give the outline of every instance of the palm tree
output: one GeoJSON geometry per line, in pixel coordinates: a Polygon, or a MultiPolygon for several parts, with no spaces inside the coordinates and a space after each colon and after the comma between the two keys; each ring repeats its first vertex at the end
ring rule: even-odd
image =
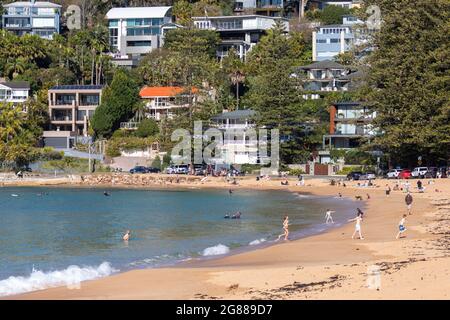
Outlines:
{"type": "Polygon", "coordinates": [[[23,73],[26,69],[26,63],[24,58],[19,58],[15,59],[12,59],[8,61],[5,67],[5,74],[7,75],[9,79],[13,79],[17,77],[18,75],[23,73]]]}

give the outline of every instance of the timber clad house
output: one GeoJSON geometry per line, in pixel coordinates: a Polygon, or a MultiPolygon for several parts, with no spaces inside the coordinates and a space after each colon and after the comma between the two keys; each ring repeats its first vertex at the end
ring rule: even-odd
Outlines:
{"type": "Polygon", "coordinates": [[[74,146],[77,137],[88,137],[89,120],[91,119],[96,109],[100,105],[103,86],[99,85],[64,85],[51,87],[48,91],[48,99],[50,123],[49,130],[44,132],[43,136],[45,146],[49,146],[53,147],[66,149],[74,146]]]}
{"type": "Polygon", "coordinates": [[[321,163],[326,163],[331,161],[329,151],[332,149],[350,149],[359,147],[361,138],[365,138],[369,139],[376,134],[376,133],[371,123],[376,116],[376,112],[370,110],[365,106],[358,102],[341,102],[333,104],[330,108],[330,117],[329,134],[323,136],[323,150],[319,152],[321,163]]]}
{"type": "Polygon", "coordinates": [[[53,34],[59,33],[60,23],[61,5],[56,4],[49,2],[31,0],[30,2],[22,1],[3,5],[5,11],[2,17],[2,24],[3,28],[19,36],[26,34],[33,34],[45,39],[53,40],[53,34]]]}
{"type": "Polygon", "coordinates": [[[277,20],[281,21],[285,27],[285,31],[289,32],[289,23],[287,19],[276,17],[269,17],[257,15],[242,15],[238,16],[228,16],[206,17],[193,17],[194,26],[199,29],[213,30],[219,33],[221,41],[217,53],[218,60],[227,56],[230,49],[234,48],[240,59],[245,60],[247,54],[260,40],[262,36],[266,34],[267,30],[271,29],[277,20]]]}
{"type": "Polygon", "coordinates": [[[145,87],[141,89],[139,94],[141,98],[145,103],[146,108],[145,112],[145,116],[159,121],[165,117],[172,119],[177,109],[189,107],[189,103],[195,103],[197,98],[196,93],[198,93],[198,89],[193,87],[191,95],[187,94],[184,88],[175,86],[173,87],[145,87]],[[192,101],[188,100],[192,97],[192,101]]]}

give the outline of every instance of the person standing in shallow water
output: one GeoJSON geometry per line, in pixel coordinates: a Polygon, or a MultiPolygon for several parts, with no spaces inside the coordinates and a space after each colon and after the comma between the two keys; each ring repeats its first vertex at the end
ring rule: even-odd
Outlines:
{"type": "Polygon", "coordinates": [[[124,241],[128,241],[129,240],[131,235],[131,231],[129,230],[127,230],[123,237],[123,238],[124,241]]]}
{"type": "Polygon", "coordinates": [[[288,240],[289,230],[288,231],[289,224],[289,220],[288,216],[285,216],[283,222],[283,229],[284,233],[279,235],[277,241],[281,239],[280,238],[284,236],[284,240],[286,241],[288,240]]]}

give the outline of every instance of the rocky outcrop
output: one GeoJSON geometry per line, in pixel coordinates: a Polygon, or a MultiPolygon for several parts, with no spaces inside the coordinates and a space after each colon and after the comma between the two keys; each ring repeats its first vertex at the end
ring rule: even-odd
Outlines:
{"type": "Polygon", "coordinates": [[[114,185],[143,186],[187,184],[195,183],[199,183],[202,177],[179,175],[181,176],[170,175],[148,174],[134,174],[115,173],[111,174],[101,174],[81,175],[81,183],[87,185],[93,186],[98,185],[114,185]]]}

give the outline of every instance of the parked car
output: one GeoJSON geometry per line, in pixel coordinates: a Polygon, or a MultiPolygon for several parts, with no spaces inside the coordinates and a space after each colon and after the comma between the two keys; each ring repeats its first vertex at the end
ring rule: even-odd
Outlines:
{"type": "Polygon", "coordinates": [[[392,169],[388,171],[387,176],[388,179],[394,179],[398,178],[400,173],[403,169],[392,169]]]}
{"type": "Polygon", "coordinates": [[[207,171],[206,166],[202,165],[194,165],[194,175],[197,176],[201,176],[205,175],[206,169],[207,171]]]}
{"type": "Polygon", "coordinates": [[[144,174],[149,172],[147,168],[143,166],[135,166],[134,168],[130,169],[129,173],[130,172],[132,174],[139,173],[144,174]]]}
{"type": "Polygon", "coordinates": [[[438,171],[441,175],[441,178],[447,178],[449,176],[450,168],[444,167],[440,167],[439,166],[438,171]]]}
{"type": "Polygon", "coordinates": [[[172,165],[166,169],[166,173],[169,174],[189,174],[189,165],[172,165]]]}
{"type": "Polygon", "coordinates": [[[412,176],[412,171],[407,169],[404,169],[399,173],[398,178],[401,179],[410,179],[412,176]]]}
{"type": "Polygon", "coordinates": [[[350,180],[360,180],[360,177],[363,173],[359,171],[354,171],[350,172],[347,176],[347,179],[350,180]]]}
{"type": "Polygon", "coordinates": [[[159,173],[162,171],[158,168],[152,167],[147,167],[148,172],[151,173],[159,173]]]}
{"type": "Polygon", "coordinates": [[[436,167],[429,167],[424,177],[427,178],[436,178],[437,176],[438,168],[436,167]]]}
{"type": "Polygon", "coordinates": [[[427,173],[428,169],[427,167],[418,167],[414,168],[411,174],[412,177],[415,178],[424,178],[426,173],[427,173]]]}

